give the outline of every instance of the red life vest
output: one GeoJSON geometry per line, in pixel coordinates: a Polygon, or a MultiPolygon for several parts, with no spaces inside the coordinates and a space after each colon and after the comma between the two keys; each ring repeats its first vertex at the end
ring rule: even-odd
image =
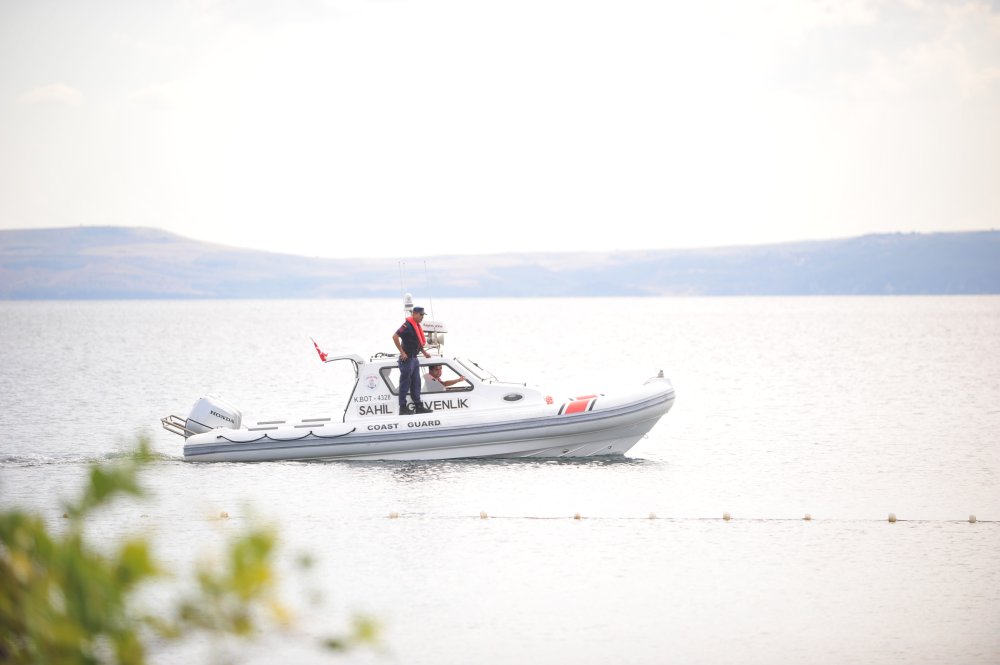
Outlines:
{"type": "Polygon", "coordinates": [[[407,317],[406,321],[411,324],[416,334],[419,344],[421,348],[425,346],[426,342],[424,333],[420,324],[416,322],[412,316],[407,317]]]}

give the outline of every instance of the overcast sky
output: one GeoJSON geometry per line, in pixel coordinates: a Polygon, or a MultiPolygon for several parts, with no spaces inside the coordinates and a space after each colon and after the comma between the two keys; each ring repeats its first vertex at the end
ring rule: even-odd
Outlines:
{"type": "Polygon", "coordinates": [[[161,0],[0,0],[0,228],[118,225],[158,227],[200,240],[306,255],[406,257],[509,251],[561,251],[696,247],[852,236],[873,232],[970,230],[1000,227],[1000,3],[975,1],[637,0],[326,0],[161,0]]]}

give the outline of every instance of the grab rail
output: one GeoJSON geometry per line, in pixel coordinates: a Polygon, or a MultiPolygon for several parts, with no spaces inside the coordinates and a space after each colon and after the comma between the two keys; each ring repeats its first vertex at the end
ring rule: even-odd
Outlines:
{"type": "Polygon", "coordinates": [[[168,416],[161,418],[161,424],[166,430],[184,437],[185,439],[196,433],[186,428],[186,421],[180,417],[175,415],[168,415],[168,416]]]}

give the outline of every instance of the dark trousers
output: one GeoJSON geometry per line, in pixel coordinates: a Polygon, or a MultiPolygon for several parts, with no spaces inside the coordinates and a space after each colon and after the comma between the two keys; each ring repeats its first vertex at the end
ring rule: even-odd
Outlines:
{"type": "Polygon", "coordinates": [[[405,409],[407,393],[411,394],[415,408],[421,404],[421,380],[419,368],[419,360],[415,354],[408,357],[406,361],[400,359],[398,363],[400,371],[399,396],[399,404],[401,413],[405,409]]]}

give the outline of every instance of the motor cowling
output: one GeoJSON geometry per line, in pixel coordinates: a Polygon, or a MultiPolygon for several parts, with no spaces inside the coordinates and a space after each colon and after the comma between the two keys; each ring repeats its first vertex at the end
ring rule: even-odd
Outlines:
{"type": "Polygon", "coordinates": [[[242,417],[241,411],[216,395],[209,395],[201,398],[194,404],[188,416],[184,426],[187,430],[196,433],[206,432],[216,428],[238,429],[241,425],[242,417]]]}

